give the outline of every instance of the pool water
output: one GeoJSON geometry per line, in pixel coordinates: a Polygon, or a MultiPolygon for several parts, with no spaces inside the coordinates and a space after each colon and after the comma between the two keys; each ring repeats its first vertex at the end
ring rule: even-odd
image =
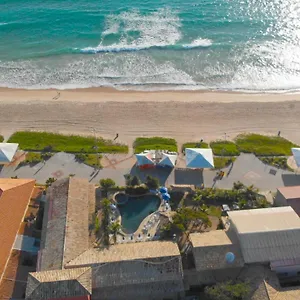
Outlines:
{"type": "MultiPolygon", "coordinates": [[[[128,201],[124,204],[118,204],[118,208],[120,212],[122,219],[122,228],[125,233],[134,233],[138,228],[140,224],[147,216],[155,211],[159,208],[161,201],[159,197],[155,195],[143,195],[145,196],[133,197],[128,196],[128,201]]],[[[118,196],[122,197],[120,193],[118,196]]]]}

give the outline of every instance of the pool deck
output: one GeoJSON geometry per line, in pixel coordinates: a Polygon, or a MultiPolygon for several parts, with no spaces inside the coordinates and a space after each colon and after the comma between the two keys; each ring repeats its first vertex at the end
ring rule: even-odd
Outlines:
{"type": "MultiPolygon", "coordinates": [[[[137,230],[133,233],[128,234],[122,231],[118,234],[117,239],[117,243],[124,243],[141,242],[157,240],[160,238],[157,233],[160,222],[160,215],[168,216],[168,212],[172,209],[171,208],[167,209],[164,202],[161,197],[161,193],[156,194],[161,200],[160,206],[157,211],[156,211],[144,218],[144,219],[140,224],[137,230]],[[148,225],[149,229],[145,229],[148,225]]],[[[117,221],[122,224],[121,216],[118,208],[116,208],[116,212],[115,216],[117,221]]],[[[115,198],[116,193],[113,197],[113,200],[116,201],[115,198]]],[[[148,193],[147,195],[153,195],[153,193],[148,193]]]]}

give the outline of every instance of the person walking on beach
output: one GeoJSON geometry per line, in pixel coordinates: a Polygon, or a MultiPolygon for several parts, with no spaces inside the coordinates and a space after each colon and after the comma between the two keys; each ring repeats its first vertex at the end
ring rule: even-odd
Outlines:
{"type": "Polygon", "coordinates": [[[119,134],[117,132],[116,135],[114,139],[114,141],[118,138],[119,134]]]}
{"type": "Polygon", "coordinates": [[[51,99],[56,100],[60,97],[60,91],[59,93],[58,91],[56,96],[51,99]]]}

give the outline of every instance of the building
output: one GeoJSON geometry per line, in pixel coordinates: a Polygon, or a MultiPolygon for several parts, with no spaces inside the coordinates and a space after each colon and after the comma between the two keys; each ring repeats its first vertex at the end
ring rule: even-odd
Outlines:
{"type": "Polygon", "coordinates": [[[56,181],[47,192],[47,199],[45,209],[40,255],[39,255],[37,272],[29,274],[26,295],[26,299],[31,300],[46,299],[50,296],[54,299],[78,299],[92,295],[92,300],[103,299],[162,299],[166,297],[176,299],[184,292],[182,266],[180,253],[176,243],[159,241],[142,243],[142,242],[114,245],[107,248],[92,247],[89,240],[89,228],[95,209],[95,192],[94,185],[83,179],[69,178],[56,181]]]}
{"type": "Polygon", "coordinates": [[[300,215],[300,186],[292,186],[288,187],[282,187],[277,189],[277,193],[274,200],[274,204],[277,206],[291,206],[298,215],[299,217],[300,215]]]}
{"type": "MultiPolygon", "coordinates": [[[[252,263],[267,264],[271,263],[271,269],[273,265],[275,271],[279,271],[276,265],[285,266],[289,265],[291,260],[297,261],[300,257],[300,220],[298,216],[291,207],[279,207],[275,208],[267,208],[250,210],[234,211],[228,212],[230,224],[229,233],[237,236],[245,263],[249,264],[252,263]]],[[[300,266],[297,262],[297,267],[300,271],[300,266]]]]}
{"type": "Polygon", "coordinates": [[[244,265],[243,259],[238,242],[230,239],[225,230],[217,230],[204,233],[194,233],[190,234],[190,241],[192,246],[192,250],[195,268],[195,270],[187,272],[185,278],[189,285],[189,286],[211,284],[219,281],[232,279],[239,273],[244,265]],[[229,253],[233,253],[235,257],[234,262],[228,262],[225,256],[229,253]]]}
{"type": "Polygon", "coordinates": [[[23,179],[9,179],[1,178],[0,181],[0,241],[1,248],[0,255],[0,281],[1,283],[15,240],[15,239],[25,215],[35,184],[35,180],[23,179]]]}

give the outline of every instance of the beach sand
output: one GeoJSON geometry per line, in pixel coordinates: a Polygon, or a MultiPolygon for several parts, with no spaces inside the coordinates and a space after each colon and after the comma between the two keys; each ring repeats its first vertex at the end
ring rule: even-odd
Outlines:
{"type": "Polygon", "coordinates": [[[2,88],[0,92],[0,133],[6,137],[18,130],[45,130],[65,133],[86,134],[92,134],[94,127],[97,135],[107,138],[114,138],[115,134],[119,133],[119,141],[131,144],[135,137],[142,136],[160,136],[173,137],[180,143],[188,141],[223,139],[232,139],[241,132],[255,132],[276,135],[280,129],[281,135],[295,142],[300,144],[300,94],[255,94],[204,92],[144,92],[120,91],[99,88],[57,91],[53,90],[19,90],[2,88]],[[60,96],[55,100],[59,92],[60,96]]]}

